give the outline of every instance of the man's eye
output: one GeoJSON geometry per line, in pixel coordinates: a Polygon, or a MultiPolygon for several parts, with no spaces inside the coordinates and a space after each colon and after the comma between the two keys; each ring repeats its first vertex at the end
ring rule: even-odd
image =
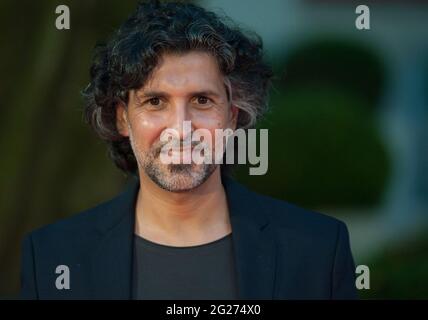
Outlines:
{"type": "Polygon", "coordinates": [[[195,97],[194,101],[199,105],[208,105],[210,103],[210,99],[204,96],[197,96],[199,97],[195,97]]]}
{"type": "Polygon", "coordinates": [[[198,103],[201,104],[206,104],[208,103],[208,99],[206,97],[200,96],[202,97],[198,97],[198,103]]]}
{"type": "Polygon", "coordinates": [[[156,97],[149,99],[148,102],[150,105],[157,106],[160,104],[160,99],[156,97]]]}

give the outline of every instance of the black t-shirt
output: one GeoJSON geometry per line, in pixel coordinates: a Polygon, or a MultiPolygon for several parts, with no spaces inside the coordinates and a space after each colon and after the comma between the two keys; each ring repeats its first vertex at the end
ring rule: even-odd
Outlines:
{"type": "Polygon", "coordinates": [[[167,246],[152,242],[139,236],[135,235],[133,274],[133,299],[169,299],[173,300],[196,299],[224,299],[229,300],[238,299],[235,265],[233,250],[232,233],[220,239],[202,245],[182,247],[167,246]]]}

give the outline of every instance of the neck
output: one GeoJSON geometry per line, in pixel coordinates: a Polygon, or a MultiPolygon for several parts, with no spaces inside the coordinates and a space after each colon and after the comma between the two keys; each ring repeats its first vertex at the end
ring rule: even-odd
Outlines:
{"type": "Polygon", "coordinates": [[[140,172],[140,187],[136,207],[136,233],[141,236],[151,241],[168,245],[183,246],[203,244],[220,238],[230,233],[231,229],[225,191],[221,182],[220,167],[202,184],[191,191],[176,193],[167,191],[159,187],[144,174],[140,172]]]}

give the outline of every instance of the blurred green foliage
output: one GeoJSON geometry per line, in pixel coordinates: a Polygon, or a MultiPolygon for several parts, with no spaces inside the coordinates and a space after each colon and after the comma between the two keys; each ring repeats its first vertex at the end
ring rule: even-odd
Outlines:
{"type": "Polygon", "coordinates": [[[248,168],[240,168],[237,174],[238,178],[253,189],[265,194],[310,207],[333,207],[341,206],[348,207],[369,206],[377,204],[381,199],[387,183],[390,166],[386,150],[365,102],[359,97],[331,87],[303,87],[286,93],[276,94],[272,100],[272,111],[258,127],[269,128],[269,172],[263,176],[248,176],[248,168]]]}
{"type": "Polygon", "coordinates": [[[360,297],[364,299],[426,299],[428,296],[428,279],[427,275],[428,267],[428,230],[416,235],[409,240],[400,242],[400,244],[384,249],[381,253],[369,260],[368,265],[370,269],[370,290],[360,290],[360,297]]]}
{"type": "Polygon", "coordinates": [[[364,44],[349,40],[335,37],[321,37],[311,40],[307,40],[288,53],[283,61],[278,63],[277,67],[280,72],[280,81],[279,85],[281,90],[292,90],[296,87],[332,86],[343,91],[357,96],[366,101],[365,107],[372,108],[376,108],[383,93],[387,76],[387,71],[382,61],[375,51],[364,44]]]}
{"type": "Polygon", "coordinates": [[[237,178],[261,193],[313,208],[344,207],[365,207],[379,204],[387,185],[391,167],[388,151],[378,129],[374,112],[382,95],[386,74],[382,61],[371,49],[361,44],[333,37],[319,37],[302,43],[284,55],[283,60],[277,60],[274,64],[277,76],[270,105],[272,110],[257,127],[269,129],[269,170],[265,176],[249,176],[247,167],[237,169],[237,178]]]}

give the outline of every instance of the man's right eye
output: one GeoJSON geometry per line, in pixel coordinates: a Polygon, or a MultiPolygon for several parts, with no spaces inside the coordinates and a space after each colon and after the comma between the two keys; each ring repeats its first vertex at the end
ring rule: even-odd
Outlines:
{"type": "Polygon", "coordinates": [[[156,97],[149,99],[148,102],[150,105],[157,106],[160,104],[160,99],[156,97]]]}

